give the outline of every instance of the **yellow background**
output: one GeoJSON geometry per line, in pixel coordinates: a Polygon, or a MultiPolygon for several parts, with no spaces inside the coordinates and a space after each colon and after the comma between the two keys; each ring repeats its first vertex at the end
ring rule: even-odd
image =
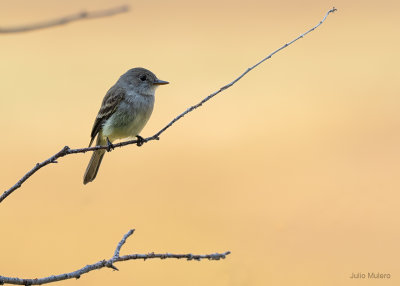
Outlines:
{"type": "MultiPolygon", "coordinates": [[[[320,28],[278,54],[200,109],[190,114],[165,133],[160,140],[139,148],[132,146],[107,153],[97,180],[84,187],[81,180],[91,154],[68,156],[41,170],[0,205],[0,275],[33,278],[68,272],[111,256],[120,238],[131,228],[138,229],[122,249],[122,254],[155,252],[194,253],[233,252],[225,261],[192,262],[169,260],[133,261],[116,264],[120,272],[103,269],[57,285],[399,285],[400,195],[399,36],[399,1],[182,1],[130,1],[131,11],[114,17],[76,22],[63,26],[28,33],[0,35],[0,111],[1,147],[0,186],[3,193],[37,162],[42,161],[67,145],[74,149],[88,145],[91,127],[105,92],[129,68],[140,66],[150,69],[161,79],[172,83],[157,90],[155,111],[141,135],[152,135],[183,110],[230,81],[266,55],[318,23],[333,5],[339,9],[320,28]],[[378,272],[391,274],[391,279],[383,281],[348,279],[352,272],[378,272]]],[[[96,10],[126,3],[117,1],[21,1],[1,0],[0,26],[11,26],[55,18],[84,10],[96,10]]]]}

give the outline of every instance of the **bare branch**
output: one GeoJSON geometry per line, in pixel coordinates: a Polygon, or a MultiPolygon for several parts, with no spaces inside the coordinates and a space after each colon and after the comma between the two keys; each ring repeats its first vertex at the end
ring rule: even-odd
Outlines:
{"type": "Polygon", "coordinates": [[[128,237],[132,235],[133,234],[135,230],[133,229],[132,229],[128,231],[129,232],[125,234],[117,246],[115,251],[114,254],[113,258],[115,258],[115,259],[119,257],[119,255],[121,248],[125,243],[128,237]]]}
{"type": "MultiPolygon", "coordinates": [[[[269,59],[275,54],[300,39],[320,26],[325,21],[329,14],[335,12],[337,8],[333,8],[327,12],[322,20],[315,26],[288,43],[279,48],[257,63],[248,69],[238,77],[236,79],[222,87],[218,90],[206,97],[198,103],[190,107],[180,114],[154,135],[146,138],[141,142],[146,143],[155,140],[159,140],[160,135],[187,114],[201,106],[219,93],[231,87],[248,73],[262,63],[269,59]]],[[[4,192],[0,197],[0,203],[23,184],[26,180],[40,169],[51,163],[56,163],[56,160],[67,155],[81,153],[103,149],[108,149],[108,146],[98,146],[86,148],[75,149],[71,149],[67,146],[66,146],[54,155],[43,162],[39,163],[27,173],[12,187],[4,192]]],[[[112,145],[115,147],[121,147],[139,143],[139,140],[130,140],[112,145]]]]}
{"type": "Polygon", "coordinates": [[[113,263],[131,260],[142,259],[144,260],[157,258],[162,259],[170,259],[168,258],[180,259],[195,260],[199,261],[203,259],[216,260],[224,259],[230,252],[219,253],[202,255],[184,254],[172,254],[168,253],[162,254],[156,254],[153,252],[146,254],[134,254],[119,256],[119,252],[121,248],[125,243],[128,237],[133,234],[134,230],[132,229],[126,234],[124,236],[117,246],[114,255],[110,259],[99,261],[72,272],[40,278],[28,279],[24,279],[16,277],[10,277],[0,276],[0,285],[6,284],[23,285],[40,285],[60,281],[74,278],[79,279],[82,275],[95,270],[107,267],[115,270],[119,270],[113,265],[113,263]]]}
{"type": "Polygon", "coordinates": [[[8,27],[0,28],[0,33],[18,33],[25,32],[57,26],[66,24],[71,22],[80,20],[97,18],[106,17],[126,12],[129,10],[129,6],[125,5],[123,6],[117,7],[109,9],[89,12],[87,11],[83,11],[79,13],[48,21],[32,24],[20,26],[12,27],[8,27]]]}

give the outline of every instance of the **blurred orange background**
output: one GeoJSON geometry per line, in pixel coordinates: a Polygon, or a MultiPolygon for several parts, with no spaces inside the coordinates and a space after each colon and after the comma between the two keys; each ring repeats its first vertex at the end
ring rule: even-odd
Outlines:
{"type": "Polygon", "coordinates": [[[45,160],[66,145],[75,148],[87,146],[92,125],[104,94],[127,69],[138,66],[150,69],[160,78],[172,83],[157,90],[154,113],[141,135],[150,136],[188,107],[232,80],[257,61],[318,23],[333,5],[339,9],[317,30],[285,49],[201,108],[187,116],[166,132],[159,142],[119,149],[107,154],[96,180],[85,187],[81,180],[91,154],[70,155],[41,170],[0,205],[0,275],[33,278],[68,272],[112,256],[117,243],[131,227],[137,230],[122,249],[121,254],[154,252],[195,253],[233,252],[225,260],[194,262],[168,260],[132,261],[117,264],[119,272],[104,269],[90,273],[77,280],[67,280],[57,285],[376,285],[399,285],[400,195],[399,36],[399,1],[219,1],[21,1],[1,0],[0,26],[11,26],[51,19],[85,10],[104,9],[127,3],[132,7],[130,12],[112,17],[78,22],[28,33],[1,35],[0,73],[1,179],[1,192],[9,188],[37,162],[45,160]],[[392,274],[387,280],[349,279],[352,272],[379,272],[392,274]]]}

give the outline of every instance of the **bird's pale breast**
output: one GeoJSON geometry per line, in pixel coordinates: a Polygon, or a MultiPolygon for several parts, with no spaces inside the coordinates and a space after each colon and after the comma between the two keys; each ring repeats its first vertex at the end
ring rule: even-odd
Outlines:
{"type": "Polygon", "coordinates": [[[122,100],[114,114],[104,123],[102,130],[102,135],[109,138],[110,141],[138,135],[146,124],[150,117],[154,106],[154,94],[150,95],[142,95],[135,93],[128,93],[123,101],[122,100]]]}

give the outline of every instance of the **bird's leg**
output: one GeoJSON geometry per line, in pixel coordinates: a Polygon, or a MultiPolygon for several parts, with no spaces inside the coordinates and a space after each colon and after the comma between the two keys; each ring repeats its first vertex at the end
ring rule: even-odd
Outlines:
{"type": "Polygon", "coordinates": [[[138,143],[137,141],[137,146],[139,147],[141,146],[146,142],[144,138],[139,135],[136,136],[138,143]]]}
{"type": "Polygon", "coordinates": [[[107,150],[106,148],[107,152],[109,152],[115,148],[114,146],[110,141],[108,137],[106,137],[107,139],[107,150]]]}

